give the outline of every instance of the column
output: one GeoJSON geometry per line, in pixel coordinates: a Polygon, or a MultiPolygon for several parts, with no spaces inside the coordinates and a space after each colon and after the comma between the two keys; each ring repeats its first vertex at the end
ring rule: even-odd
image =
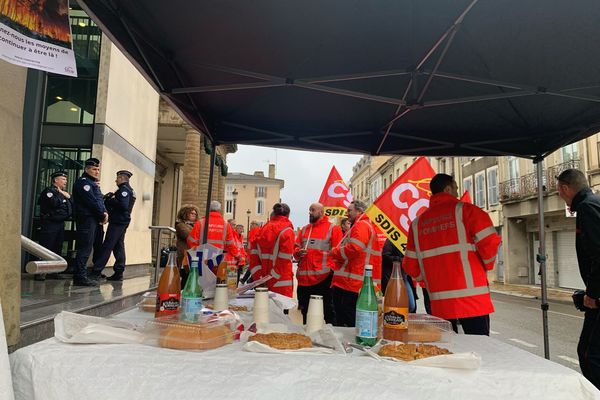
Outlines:
{"type": "Polygon", "coordinates": [[[183,126],[186,132],[186,136],[183,180],[182,187],[182,204],[193,204],[200,207],[199,187],[200,183],[200,178],[199,174],[200,166],[201,153],[203,150],[201,147],[201,133],[185,123],[183,126]]]}
{"type": "Polygon", "coordinates": [[[202,137],[202,141],[200,153],[200,157],[199,170],[197,171],[199,178],[199,194],[198,207],[200,208],[200,212],[203,216],[205,211],[207,198],[210,167],[210,155],[205,152],[203,144],[203,140],[207,140],[203,134],[202,137]]]}
{"type": "Polygon", "coordinates": [[[22,191],[21,174],[15,171],[15,166],[22,166],[23,109],[27,69],[9,64],[5,62],[0,62],[0,81],[3,87],[2,96],[0,96],[0,137],[2,141],[0,148],[0,170],[4,171],[4,186],[9,189],[0,191],[0,218],[2,225],[0,232],[0,242],[3,246],[0,256],[0,299],[2,306],[8,346],[16,345],[20,337],[21,248],[20,244],[21,224],[22,191]]]}

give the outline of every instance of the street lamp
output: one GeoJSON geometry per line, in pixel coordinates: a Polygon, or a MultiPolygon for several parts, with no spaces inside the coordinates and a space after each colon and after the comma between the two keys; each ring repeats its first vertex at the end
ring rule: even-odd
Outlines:
{"type": "Polygon", "coordinates": [[[231,194],[233,199],[233,218],[235,221],[236,215],[236,200],[238,193],[235,187],[231,194]]]}
{"type": "Polygon", "coordinates": [[[249,208],[246,212],[247,216],[247,225],[246,236],[248,240],[249,229],[250,219],[251,210],[249,208]]]}

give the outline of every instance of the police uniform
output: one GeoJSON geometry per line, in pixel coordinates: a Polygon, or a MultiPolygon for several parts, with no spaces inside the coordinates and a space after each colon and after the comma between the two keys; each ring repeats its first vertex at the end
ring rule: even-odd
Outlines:
{"type": "MultiPolygon", "coordinates": [[[[104,197],[105,204],[109,215],[109,223],[105,238],[97,258],[94,262],[92,274],[92,279],[100,278],[102,270],[104,269],[112,252],[115,258],[114,273],[108,280],[117,281],[122,280],[125,267],[126,259],[124,241],[125,234],[131,220],[131,212],[135,203],[136,199],[135,193],[127,181],[118,185],[118,189],[113,193],[107,193],[104,197]]],[[[124,176],[128,178],[132,176],[131,172],[125,170],[117,171],[117,176],[124,176]]]]}
{"type": "MultiPolygon", "coordinates": [[[[74,284],[86,286],[93,286],[97,283],[87,278],[86,264],[94,246],[94,242],[101,227],[101,223],[104,219],[104,215],[107,211],[105,207],[102,194],[95,178],[85,172],[75,181],[73,189],[74,211],[76,219],[76,254],[74,284]]],[[[98,159],[91,158],[85,161],[85,166],[92,166],[99,167],[100,163],[98,159]]]]}
{"type": "MultiPolygon", "coordinates": [[[[56,186],[52,185],[43,190],[40,195],[38,201],[41,213],[40,214],[41,228],[39,236],[39,243],[43,246],[56,254],[61,255],[64,238],[64,221],[71,217],[72,213],[72,206],[71,199],[66,197],[60,192],[56,186]]],[[[52,182],[56,177],[67,177],[67,173],[63,171],[57,171],[51,175],[52,182]]],[[[36,280],[45,280],[45,274],[35,275],[36,280]]]]}

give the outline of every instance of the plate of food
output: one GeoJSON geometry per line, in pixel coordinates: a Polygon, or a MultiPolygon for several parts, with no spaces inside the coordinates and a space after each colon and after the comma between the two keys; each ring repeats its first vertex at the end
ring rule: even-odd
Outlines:
{"type": "Polygon", "coordinates": [[[430,344],[393,342],[381,340],[372,348],[365,353],[378,359],[396,362],[403,362],[412,365],[461,369],[478,369],[481,364],[481,356],[474,352],[454,353],[446,347],[430,344]]]}

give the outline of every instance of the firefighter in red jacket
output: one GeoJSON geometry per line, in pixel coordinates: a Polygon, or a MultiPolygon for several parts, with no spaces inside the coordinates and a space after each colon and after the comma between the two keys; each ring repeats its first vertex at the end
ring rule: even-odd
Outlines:
{"type": "Polygon", "coordinates": [[[419,281],[424,281],[430,298],[432,315],[449,320],[457,333],[457,319],[466,334],[489,335],[489,314],[494,311],[490,295],[486,272],[493,269],[497,253],[501,240],[487,214],[477,206],[459,201],[457,184],[451,176],[444,174],[438,174],[429,182],[432,195],[429,209],[412,221],[408,236],[407,246],[403,266],[404,270],[419,281]]]}
{"type": "Polygon", "coordinates": [[[251,264],[253,280],[256,280],[264,276],[270,275],[274,278],[267,282],[269,290],[291,298],[293,295],[293,279],[292,260],[294,248],[294,233],[292,223],[288,218],[290,211],[289,205],[283,203],[276,203],[273,207],[272,216],[270,220],[261,230],[259,235],[255,241],[254,255],[257,257],[260,264],[251,264]]]}
{"type": "MultiPolygon", "coordinates": [[[[235,245],[234,234],[230,225],[226,223],[220,213],[221,205],[218,201],[211,201],[210,208],[208,234],[207,243],[217,248],[222,249],[227,252],[228,257],[232,259],[239,259],[240,257],[237,246],[235,245]]],[[[203,217],[195,223],[195,224],[187,239],[188,246],[191,248],[197,247],[203,243],[203,238],[205,222],[205,217],[203,217]]]]}
{"type": "Polygon", "coordinates": [[[362,286],[365,265],[369,264],[373,266],[373,278],[375,285],[381,286],[381,251],[375,229],[365,213],[366,205],[363,201],[354,200],[348,207],[348,218],[352,225],[349,231],[338,246],[332,250],[331,255],[334,261],[332,268],[334,272],[332,283],[332,295],[336,322],[336,326],[343,326],[354,327],[355,323],[356,304],[359,292],[362,286]]]}
{"type": "Polygon", "coordinates": [[[340,227],[330,222],[324,215],[324,206],[319,203],[313,203],[309,209],[309,219],[310,223],[301,229],[296,239],[294,257],[299,260],[296,275],[298,283],[297,293],[299,308],[303,316],[303,323],[306,324],[307,314],[310,296],[315,295],[323,296],[324,318],[327,323],[334,323],[334,314],[331,294],[332,268],[333,260],[328,253],[341,242],[342,236],[340,227]]]}

